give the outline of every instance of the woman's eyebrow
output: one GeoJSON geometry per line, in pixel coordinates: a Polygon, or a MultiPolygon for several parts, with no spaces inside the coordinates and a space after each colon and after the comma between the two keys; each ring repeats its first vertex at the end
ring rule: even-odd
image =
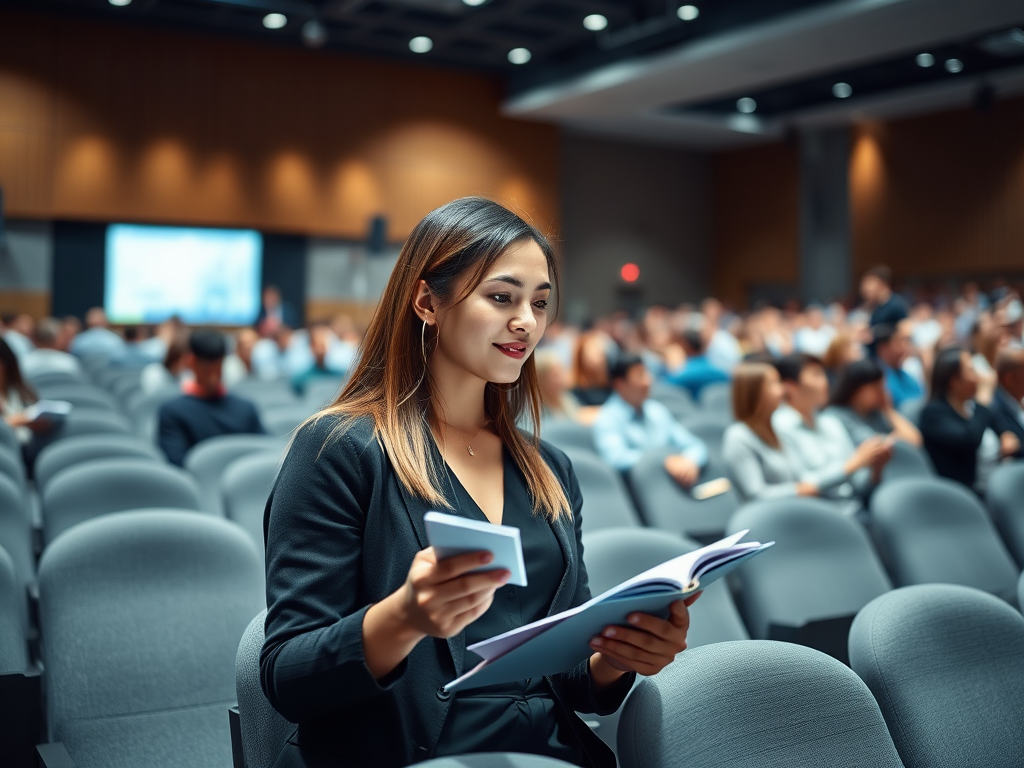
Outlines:
{"type": "MultiPolygon", "coordinates": [[[[486,282],[503,282],[514,286],[518,288],[524,288],[524,283],[519,279],[510,275],[499,275],[483,281],[486,282]]],[[[535,290],[547,290],[552,288],[550,282],[544,282],[539,284],[535,290]]]]}

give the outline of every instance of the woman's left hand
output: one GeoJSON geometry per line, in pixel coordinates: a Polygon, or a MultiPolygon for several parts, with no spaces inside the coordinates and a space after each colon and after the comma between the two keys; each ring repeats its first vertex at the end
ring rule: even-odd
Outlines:
{"type": "Polygon", "coordinates": [[[621,672],[633,671],[645,676],[655,675],[674,660],[675,656],[687,647],[686,639],[690,621],[688,609],[702,593],[671,603],[669,619],[665,619],[642,613],[634,613],[627,616],[630,626],[608,626],[601,635],[592,639],[591,646],[613,668],[621,672]]]}

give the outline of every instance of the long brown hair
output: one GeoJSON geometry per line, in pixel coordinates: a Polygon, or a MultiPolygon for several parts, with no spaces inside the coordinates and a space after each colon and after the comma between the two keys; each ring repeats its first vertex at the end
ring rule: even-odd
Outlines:
{"type": "Polygon", "coordinates": [[[732,395],[734,415],[737,421],[744,423],[763,441],[770,446],[778,448],[780,443],[771,425],[770,414],[766,420],[761,412],[763,408],[763,394],[765,383],[771,372],[776,369],[768,363],[746,362],[740,364],[734,369],[732,383],[732,395]]]}
{"type": "MultiPolygon", "coordinates": [[[[450,307],[469,297],[491,267],[510,246],[532,239],[545,255],[553,290],[557,297],[558,277],[557,259],[548,241],[538,230],[498,203],[480,197],[461,198],[432,211],[415,227],[404,246],[362,342],[355,369],[337,399],[314,419],[331,413],[343,417],[338,428],[343,430],[352,419],[369,416],[374,420],[376,439],[390,459],[401,482],[410,492],[439,507],[451,508],[440,489],[442,473],[429,451],[432,383],[426,360],[436,341],[436,329],[426,333],[412,306],[419,280],[425,280],[439,307],[450,307]]],[[[518,381],[512,385],[486,384],[483,405],[493,431],[498,435],[525,476],[533,501],[533,512],[544,512],[552,521],[572,512],[564,489],[538,450],[541,397],[533,355],[525,361],[518,381]],[[533,435],[529,440],[516,426],[524,412],[530,419],[533,435]]]]}
{"type": "MultiPolygon", "coordinates": [[[[23,405],[29,405],[38,401],[35,390],[25,379],[22,374],[17,356],[4,339],[0,337],[0,370],[2,370],[2,382],[5,389],[0,395],[5,403],[12,389],[17,392],[23,405]]],[[[6,411],[5,406],[0,411],[6,411]]]]}

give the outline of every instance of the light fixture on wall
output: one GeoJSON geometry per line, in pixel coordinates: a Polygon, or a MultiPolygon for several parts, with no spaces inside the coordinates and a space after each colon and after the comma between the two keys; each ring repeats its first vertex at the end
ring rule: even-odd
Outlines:
{"type": "Polygon", "coordinates": [[[964,68],[964,64],[960,59],[954,58],[946,59],[944,66],[947,72],[954,74],[960,73],[964,68]]]}
{"type": "Polygon", "coordinates": [[[694,5],[687,4],[679,7],[677,11],[677,16],[684,21],[691,21],[696,19],[700,15],[700,11],[698,7],[694,5]]]}
{"type": "Polygon", "coordinates": [[[933,66],[935,62],[934,56],[926,52],[918,54],[915,58],[915,62],[919,67],[926,68],[933,66]]]}
{"type": "Polygon", "coordinates": [[[640,278],[640,269],[638,265],[634,263],[625,263],[620,270],[620,276],[625,283],[634,283],[640,278]]]}
{"type": "Polygon", "coordinates": [[[740,113],[749,114],[755,112],[757,107],[757,103],[753,98],[747,97],[742,97],[736,101],[736,108],[740,113]]]}
{"type": "Polygon", "coordinates": [[[845,99],[852,95],[853,89],[848,83],[840,82],[833,85],[832,90],[833,94],[836,98],[845,99]]]}
{"type": "Polygon", "coordinates": [[[532,56],[531,52],[525,48],[520,47],[509,50],[508,59],[512,64],[518,65],[522,65],[527,63],[531,60],[532,56]]]}
{"type": "Polygon", "coordinates": [[[484,4],[488,0],[462,0],[465,5],[474,7],[479,6],[484,4]]]}
{"type": "Polygon", "coordinates": [[[123,7],[129,5],[133,0],[107,0],[112,5],[118,7],[123,7]]]}
{"type": "Polygon", "coordinates": [[[418,36],[411,39],[409,43],[409,49],[415,53],[421,54],[429,52],[433,47],[433,42],[431,38],[426,36],[418,36]]]}
{"type": "Polygon", "coordinates": [[[583,26],[588,30],[596,32],[603,30],[608,27],[608,21],[606,17],[600,14],[590,14],[583,19],[583,26]]]}
{"type": "Polygon", "coordinates": [[[287,23],[287,17],[283,14],[274,12],[276,13],[269,13],[264,16],[262,22],[264,27],[268,29],[275,30],[283,28],[287,23]]]}

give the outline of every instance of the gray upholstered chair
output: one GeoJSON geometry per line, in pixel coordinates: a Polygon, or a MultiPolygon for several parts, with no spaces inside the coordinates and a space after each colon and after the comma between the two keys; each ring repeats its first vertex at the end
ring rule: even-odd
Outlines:
{"type": "Polygon", "coordinates": [[[906,477],[934,477],[935,473],[933,465],[925,450],[898,440],[892,446],[893,453],[883,472],[882,481],[887,482],[906,477]]]}
{"type": "Polygon", "coordinates": [[[115,457],[84,462],[68,468],[52,479],[42,494],[43,528],[44,543],[49,544],[60,533],[77,524],[95,517],[113,512],[147,508],[173,508],[189,510],[202,510],[199,488],[193,477],[179,467],[158,463],[148,458],[115,457]]]}
{"type": "Polygon", "coordinates": [[[16,453],[21,453],[22,447],[19,439],[11,427],[4,421],[0,419],[0,447],[4,447],[16,453]]]}
{"type": "Polygon", "coordinates": [[[682,421],[684,427],[705,443],[710,456],[717,460],[721,460],[721,449],[725,429],[731,422],[731,416],[724,417],[719,413],[699,411],[682,421]]]}
{"type": "Polygon", "coordinates": [[[0,445],[0,475],[8,477],[14,481],[23,491],[26,487],[26,477],[25,468],[20,451],[16,453],[0,445]]]}
{"type": "Polygon", "coordinates": [[[422,768],[564,768],[570,764],[556,759],[535,755],[519,753],[478,753],[448,757],[438,758],[418,764],[422,768]]]}
{"type": "Polygon", "coordinates": [[[155,443],[158,435],[158,420],[160,408],[168,401],[181,396],[181,391],[176,387],[168,387],[144,394],[138,394],[127,399],[126,404],[127,410],[133,425],[133,433],[145,441],[155,443]]]}
{"type": "Polygon", "coordinates": [[[245,434],[215,436],[197,444],[186,454],[183,467],[194,476],[202,492],[203,508],[208,512],[224,515],[224,510],[220,493],[220,484],[225,471],[229,465],[237,459],[253,453],[274,450],[280,453],[285,448],[285,443],[281,438],[270,435],[245,434]]]}
{"type": "Polygon", "coordinates": [[[283,746],[295,727],[274,709],[263,693],[260,681],[260,654],[264,642],[266,610],[263,610],[251,621],[245,631],[238,646],[235,665],[235,673],[240,743],[233,746],[236,751],[240,746],[246,768],[271,768],[279,755],[283,746]]]}
{"type": "Polygon", "coordinates": [[[16,572],[14,562],[5,550],[0,546],[0,677],[12,673],[20,673],[26,671],[29,663],[27,639],[23,611],[23,587],[16,572]]]}
{"type": "Polygon", "coordinates": [[[0,545],[10,557],[19,586],[17,598],[24,627],[29,627],[27,588],[35,581],[36,573],[33,540],[33,527],[30,510],[23,490],[12,479],[0,475],[0,545]]]}
{"type": "Polygon", "coordinates": [[[103,516],[70,529],[45,551],[40,565],[40,613],[47,678],[47,710],[51,742],[40,749],[51,765],[68,756],[79,765],[112,768],[221,768],[231,765],[230,729],[225,710],[235,699],[234,663],[239,640],[250,620],[264,606],[260,560],[251,542],[237,526],[216,517],[175,511],[134,511],[103,516]]]}
{"type": "Polygon", "coordinates": [[[988,479],[986,491],[986,502],[992,517],[1005,543],[1019,566],[1024,566],[1024,460],[1002,465],[995,470],[988,479]]]}
{"type": "MultiPolygon", "coordinates": [[[[583,534],[584,559],[587,569],[591,593],[596,596],[624,581],[666,561],[700,548],[697,542],[650,528],[606,528],[583,534]]],[[[691,623],[687,638],[688,648],[719,642],[749,639],[724,579],[711,585],[690,608],[691,623]]],[[[596,732],[613,750],[617,750],[616,737],[621,710],[608,716],[584,715],[585,719],[596,727],[596,732]]]]}
{"type": "Polygon", "coordinates": [[[298,402],[286,405],[269,405],[260,407],[260,420],[267,433],[282,439],[288,438],[295,430],[302,423],[316,412],[316,407],[304,401],[298,402]]]}
{"type": "Polygon", "coordinates": [[[130,435],[114,434],[94,434],[65,438],[45,448],[36,459],[34,476],[36,488],[41,492],[46,488],[52,478],[65,469],[85,461],[116,457],[149,459],[163,463],[166,459],[160,450],[152,444],[130,435]]]}
{"type": "Polygon", "coordinates": [[[249,401],[261,410],[268,407],[292,405],[300,401],[289,381],[285,379],[264,380],[253,378],[247,378],[237,383],[231,387],[231,393],[249,401]]]}
{"type": "Polygon", "coordinates": [[[700,393],[700,406],[699,410],[707,412],[732,416],[732,388],[730,382],[716,382],[704,386],[700,393]]]}
{"type": "MultiPolygon", "coordinates": [[[[629,481],[640,515],[647,525],[660,529],[673,531],[701,541],[712,541],[720,538],[728,521],[740,504],[735,490],[731,489],[722,494],[703,500],[696,500],[690,492],[680,487],[664,468],[665,457],[674,451],[668,447],[647,451],[629,471],[629,481]]],[[[720,477],[724,474],[720,463],[712,459],[702,473],[700,482],[720,477]]]]}
{"type": "Polygon", "coordinates": [[[975,587],[997,595],[1011,602],[1016,602],[1016,589],[1019,570],[1001,540],[988,514],[978,498],[961,484],[940,478],[904,478],[881,484],[872,496],[871,507],[874,534],[894,582],[899,586],[930,583],[949,583],[975,587]]]}
{"type": "Polygon", "coordinates": [[[729,533],[750,529],[749,540],[777,542],[771,550],[743,565],[735,574],[740,583],[745,617],[752,634],[761,639],[787,640],[814,647],[845,661],[849,626],[857,612],[872,599],[891,589],[892,585],[864,529],[852,519],[842,515],[829,503],[811,497],[757,501],[746,505],[729,522],[729,533]]]}
{"type": "Polygon", "coordinates": [[[70,402],[73,407],[96,410],[117,411],[121,410],[118,400],[110,393],[90,385],[79,383],[77,384],[53,384],[39,387],[39,394],[41,398],[51,400],[61,400],[70,402]]]}
{"type": "Polygon", "coordinates": [[[564,451],[572,463],[584,501],[583,510],[583,525],[585,531],[595,531],[602,528],[640,526],[641,522],[620,473],[603,462],[594,452],[578,448],[566,447],[564,451]]]}
{"type": "Polygon", "coordinates": [[[270,450],[247,454],[232,462],[225,470],[221,479],[219,490],[226,516],[241,526],[251,538],[262,555],[265,547],[263,529],[263,519],[267,500],[282,459],[281,450],[270,450]]]}
{"type": "Polygon", "coordinates": [[[1024,617],[1002,601],[980,590],[956,585],[921,585],[895,590],[872,601],[857,616],[850,634],[850,657],[853,668],[874,692],[906,768],[960,768],[968,765],[989,768],[1017,768],[1024,764],[1024,627],[1024,617]]]}
{"type": "Polygon", "coordinates": [[[682,388],[666,381],[657,381],[652,384],[649,395],[650,398],[664,405],[675,418],[681,421],[695,413],[697,408],[688,392],[682,388]]]}
{"type": "Polygon", "coordinates": [[[0,764],[13,768],[35,765],[34,750],[40,736],[41,714],[41,686],[38,671],[30,661],[23,617],[24,589],[17,576],[12,560],[4,550],[0,547],[0,715],[0,764]]]}
{"type": "Polygon", "coordinates": [[[555,418],[541,420],[540,437],[559,449],[574,448],[585,450],[596,453],[591,427],[579,423],[570,419],[555,418]]]}
{"type": "Polygon", "coordinates": [[[305,384],[303,395],[303,400],[315,411],[334,401],[340,391],[342,385],[345,381],[344,377],[325,377],[313,378],[305,384]]]}
{"type": "Polygon", "coordinates": [[[795,644],[766,641],[742,641],[712,644],[685,651],[680,660],[637,685],[624,704],[618,734],[620,765],[624,768],[792,768],[799,766],[838,768],[903,768],[878,706],[866,685],[847,667],[828,655],[795,644]]]}

